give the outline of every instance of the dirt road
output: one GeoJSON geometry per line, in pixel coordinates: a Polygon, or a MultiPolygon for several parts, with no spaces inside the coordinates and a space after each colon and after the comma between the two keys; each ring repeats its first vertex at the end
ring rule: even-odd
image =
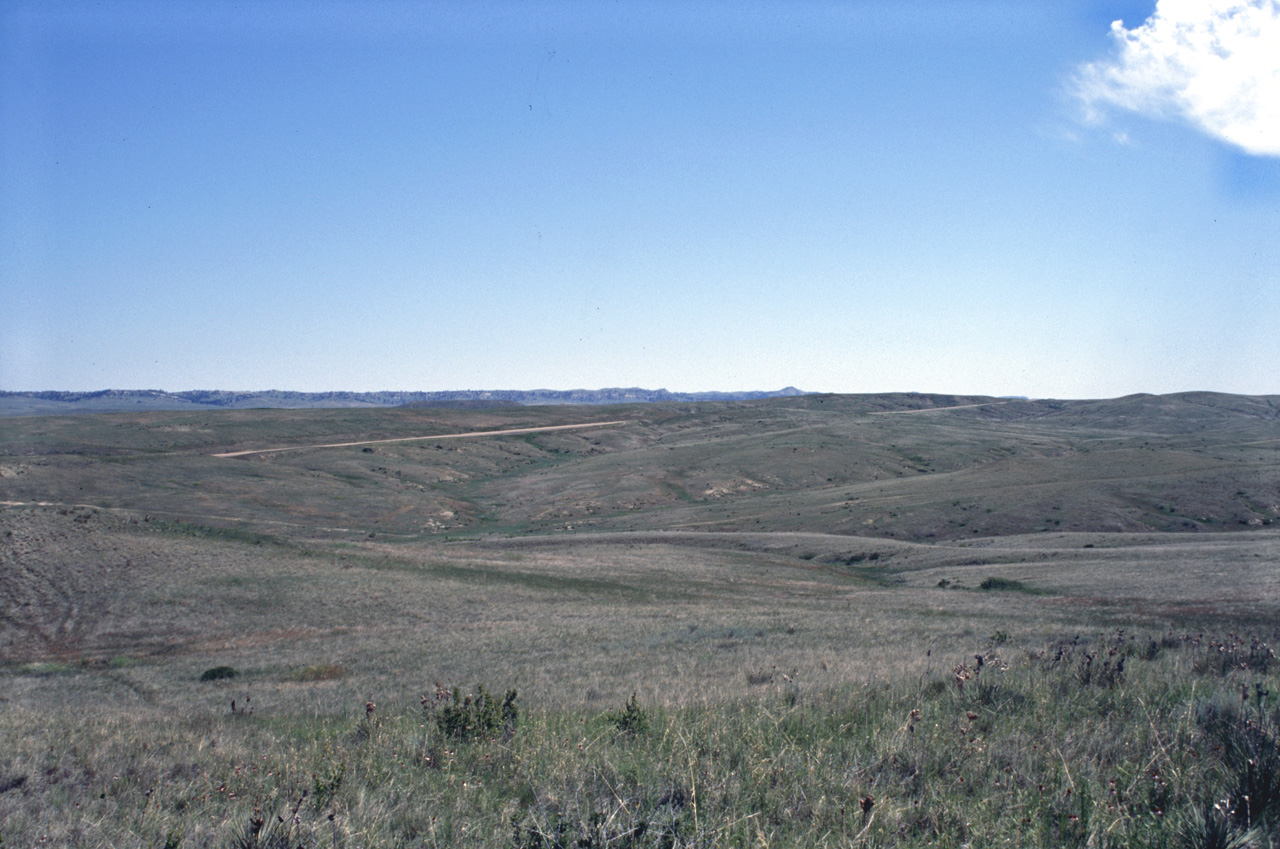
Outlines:
{"type": "Polygon", "coordinates": [[[870,412],[869,415],[899,415],[931,412],[974,408],[1007,404],[1007,401],[997,401],[974,404],[927,408],[870,412]]]}
{"type": "Polygon", "coordinates": [[[627,424],[629,420],[616,420],[565,425],[532,427],[489,431],[478,431],[449,434],[440,434],[338,443],[295,446],[237,451],[214,454],[213,456],[223,458],[232,458],[258,454],[314,449],[347,447],[412,441],[453,439],[526,434],[613,426],[627,424]]]}

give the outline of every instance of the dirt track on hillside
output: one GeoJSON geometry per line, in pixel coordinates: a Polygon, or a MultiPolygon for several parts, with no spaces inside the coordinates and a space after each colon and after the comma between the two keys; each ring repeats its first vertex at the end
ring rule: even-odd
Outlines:
{"type": "Polygon", "coordinates": [[[1009,402],[1003,401],[974,404],[900,410],[881,411],[871,412],[870,415],[898,415],[975,408],[1007,404],[1009,402]]]}
{"type": "Polygon", "coordinates": [[[449,434],[440,434],[372,440],[338,443],[281,447],[218,453],[212,456],[223,458],[232,458],[258,454],[311,449],[347,447],[424,440],[471,438],[491,436],[516,435],[600,427],[627,424],[627,419],[564,425],[534,427],[487,431],[477,431],[449,434]]]}

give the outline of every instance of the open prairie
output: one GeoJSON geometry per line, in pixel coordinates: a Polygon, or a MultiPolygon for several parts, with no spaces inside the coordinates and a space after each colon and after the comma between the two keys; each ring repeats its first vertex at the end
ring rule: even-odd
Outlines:
{"type": "MultiPolygon", "coordinates": [[[[1056,650],[1067,685],[1124,656],[1153,730],[1192,721],[1200,696],[1157,705],[1152,694],[1178,693],[1209,652],[1269,652],[1280,622],[1280,399],[1200,393],[1072,402],[915,395],[805,396],[752,401],[600,407],[164,412],[0,419],[0,820],[5,845],[330,845],[979,845],[1001,840],[1049,845],[1174,845],[1205,822],[1189,759],[1200,738],[1167,755],[1187,804],[1161,844],[1156,801],[1121,810],[1104,797],[1121,768],[1092,751],[1077,765],[1059,741],[1054,807],[1001,796],[996,810],[964,813],[966,796],[937,796],[937,810],[921,820],[922,790],[888,762],[902,752],[841,750],[854,712],[900,749],[909,710],[939,711],[933,735],[973,726],[1067,697],[1044,671],[973,702],[976,676],[1012,675],[1056,650]],[[518,690],[521,728],[464,745],[441,726],[436,685],[518,690]],[[717,760],[731,747],[716,734],[752,737],[782,769],[812,768],[831,785],[778,784],[791,796],[731,800],[724,775],[751,769],[717,760]],[[1077,781],[1092,788],[1085,826],[1059,795],[1077,781]],[[654,743],[640,754],[622,708],[629,701],[654,743]],[[491,795],[469,803],[467,781],[491,795]]],[[[1243,685],[1261,713],[1280,686],[1273,666],[1245,659],[1200,686],[1220,702],[1243,685]]],[[[1052,730],[1026,727],[988,752],[1011,751],[1052,730]]],[[[1004,787],[1017,770],[1007,759],[983,761],[1004,787]]],[[[935,767],[943,783],[974,775],[958,762],[935,767]]],[[[1262,840],[1268,832],[1223,816],[1227,830],[1262,840]]]]}

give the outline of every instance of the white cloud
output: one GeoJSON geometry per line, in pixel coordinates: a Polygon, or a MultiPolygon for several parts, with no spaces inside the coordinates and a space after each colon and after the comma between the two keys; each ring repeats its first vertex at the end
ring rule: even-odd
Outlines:
{"type": "Polygon", "coordinates": [[[1159,0],[1154,14],[1140,26],[1128,30],[1117,20],[1110,29],[1118,51],[1111,59],[1083,65],[1076,78],[1076,94],[1084,104],[1088,121],[1101,123],[1108,108],[1119,108],[1158,118],[1181,118],[1212,136],[1255,155],[1280,156],[1280,0],[1159,0]]]}

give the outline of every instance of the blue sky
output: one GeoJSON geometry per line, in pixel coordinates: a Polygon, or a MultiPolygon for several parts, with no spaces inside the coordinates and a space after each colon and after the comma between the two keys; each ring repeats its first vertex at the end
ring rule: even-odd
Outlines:
{"type": "Polygon", "coordinates": [[[922,391],[1088,398],[1197,389],[1280,394],[1280,140],[1280,6],[1275,1],[1029,2],[643,3],[6,3],[0,16],[0,389],[196,388],[325,390],[664,387],[674,390],[782,388],[841,392],[922,391]]]}

